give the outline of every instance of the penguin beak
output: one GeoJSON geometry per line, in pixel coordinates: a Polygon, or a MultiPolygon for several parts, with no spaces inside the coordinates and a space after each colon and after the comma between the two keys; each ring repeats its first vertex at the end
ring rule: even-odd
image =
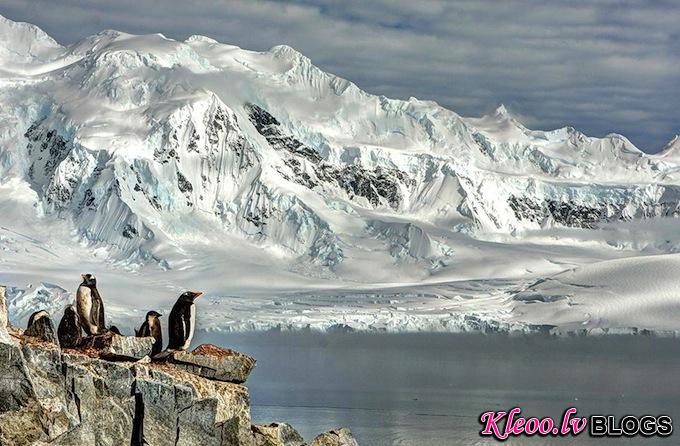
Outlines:
{"type": "Polygon", "coordinates": [[[192,294],[194,295],[194,299],[195,299],[202,295],[203,293],[204,292],[197,291],[193,291],[192,294]]]}

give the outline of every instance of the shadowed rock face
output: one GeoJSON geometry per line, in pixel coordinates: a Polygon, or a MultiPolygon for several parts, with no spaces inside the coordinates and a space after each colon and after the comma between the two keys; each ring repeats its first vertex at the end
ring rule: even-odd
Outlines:
{"type": "MultiPolygon", "coordinates": [[[[33,444],[68,445],[195,446],[304,446],[304,439],[289,425],[281,422],[257,427],[251,425],[249,393],[243,385],[231,381],[244,382],[255,365],[254,359],[239,352],[203,344],[190,353],[182,352],[181,357],[165,363],[151,362],[148,357],[155,339],[120,336],[112,333],[86,338],[78,349],[61,350],[58,344],[39,336],[28,336],[8,325],[4,289],[0,285],[0,378],[0,443],[4,446],[21,446],[33,444]]],[[[33,326],[42,319],[52,324],[48,314],[33,319],[33,326]]],[[[353,446],[357,443],[339,443],[353,446]]]]}
{"type": "MultiPolygon", "coordinates": [[[[0,374],[1,378],[0,383],[0,420],[4,418],[6,412],[16,411],[27,405],[35,402],[35,393],[33,389],[28,370],[22,356],[20,346],[10,335],[7,329],[7,311],[5,297],[5,287],[0,286],[0,374]]],[[[0,421],[0,444],[6,444],[2,442],[4,422],[0,421]]]]}
{"type": "Polygon", "coordinates": [[[35,394],[26,365],[23,360],[20,347],[17,344],[3,343],[0,343],[0,356],[2,360],[0,363],[0,375],[3,379],[0,388],[0,413],[18,410],[23,406],[31,403],[35,401],[35,394]]]}

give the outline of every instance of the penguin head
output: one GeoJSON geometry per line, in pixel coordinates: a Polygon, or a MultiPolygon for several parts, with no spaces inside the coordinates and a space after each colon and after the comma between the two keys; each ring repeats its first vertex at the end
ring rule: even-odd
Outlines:
{"type": "Polygon", "coordinates": [[[74,315],[74,313],[77,317],[77,312],[75,306],[71,304],[69,305],[67,305],[64,309],[64,315],[74,315]]]}
{"type": "Polygon", "coordinates": [[[29,326],[36,322],[40,319],[45,317],[49,319],[49,313],[45,310],[40,310],[36,312],[35,312],[30,316],[28,324],[29,326]]]}
{"type": "Polygon", "coordinates": [[[202,295],[203,293],[199,291],[187,291],[180,295],[180,296],[179,300],[190,303],[193,303],[195,299],[202,295]]]}
{"type": "Polygon", "coordinates": [[[96,279],[94,275],[92,274],[89,273],[85,274],[81,274],[81,276],[83,280],[83,284],[87,286],[96,286],[96,279]]]}
{"type": "Polygon", "coordinates": [[[157,312],[152,310],[153,311],[149,311],[146,316],[147,320],[153,318],[158,318],[162,316],[161,314],[157,312]]]}

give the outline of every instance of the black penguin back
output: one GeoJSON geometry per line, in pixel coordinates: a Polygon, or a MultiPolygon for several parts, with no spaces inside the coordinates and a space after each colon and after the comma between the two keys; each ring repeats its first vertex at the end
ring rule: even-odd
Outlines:
{"type": "Polygon", "coordinates": [[[62,348],[75,348],[80,344],[82,331],[77,312],[72,305],[67,307],[57,329],[58,340],[62,348]]]}
{"type": "Polygon", "coordinates": [[[190,319],[190,310],[192,303],[178,300],[173,307],[168,318],[168,330],[169,340],[168,349],[179,349],[183,347],[189,334],[185,327],[189,327],[190,319]]]}
{"type": "Polygon", "coordinates": [[[163,343],[161,324],[160,319],[156,318],[155,319],[154,323],[151,327],[150,332],[151,336],[155,339],[152,349],[152,356],[154,356],[162,351],[163,343]]]}
{"type": "Polygon", "coordinates": [[[103,301],[99,292],[95,282],[95,284],[89,285],[90,291],[91,289],[92,301],[91,318],[100,330],[106,330],[105,319],[105,314],[103,301]]]}
{"type": "Polygon", "coordinates": [[[151,335],[148,322],[145,320],[142,324],[140,328],[136,331],[135,329],[136,337],[146,337],[151,335]]]}

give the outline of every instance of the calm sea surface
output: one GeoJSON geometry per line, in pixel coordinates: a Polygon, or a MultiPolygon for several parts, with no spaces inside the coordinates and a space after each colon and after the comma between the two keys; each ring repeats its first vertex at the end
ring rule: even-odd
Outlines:
{"type": "MultiPolygon", "coordinates": [[[[567,407],[575,406],[581,415],[597,413],[618,415],[669,414],[680,427],[680,340],[630,336],[571,338],[528,336],[429,334],[352,334],[276,333],[199,334],[195,342],[210,342],[240,350],[256,357],[259,363],[248,382],[252,400],[253,422],[287,421],[309,441],[318,433],[340,426],[350,426],[362,446],[404,445],[423,446],[500,444],[478,435],[481,428],[478,418],[483,411],[521,407],[525,416],[552,416],[558,418],[567,407]]],[[[679,430],[668,439],[593,439],[584,433],[577,437],[560,438],[522,437],[505,441],[508,445],[579,444],[680,444],[679,430]]]]}

